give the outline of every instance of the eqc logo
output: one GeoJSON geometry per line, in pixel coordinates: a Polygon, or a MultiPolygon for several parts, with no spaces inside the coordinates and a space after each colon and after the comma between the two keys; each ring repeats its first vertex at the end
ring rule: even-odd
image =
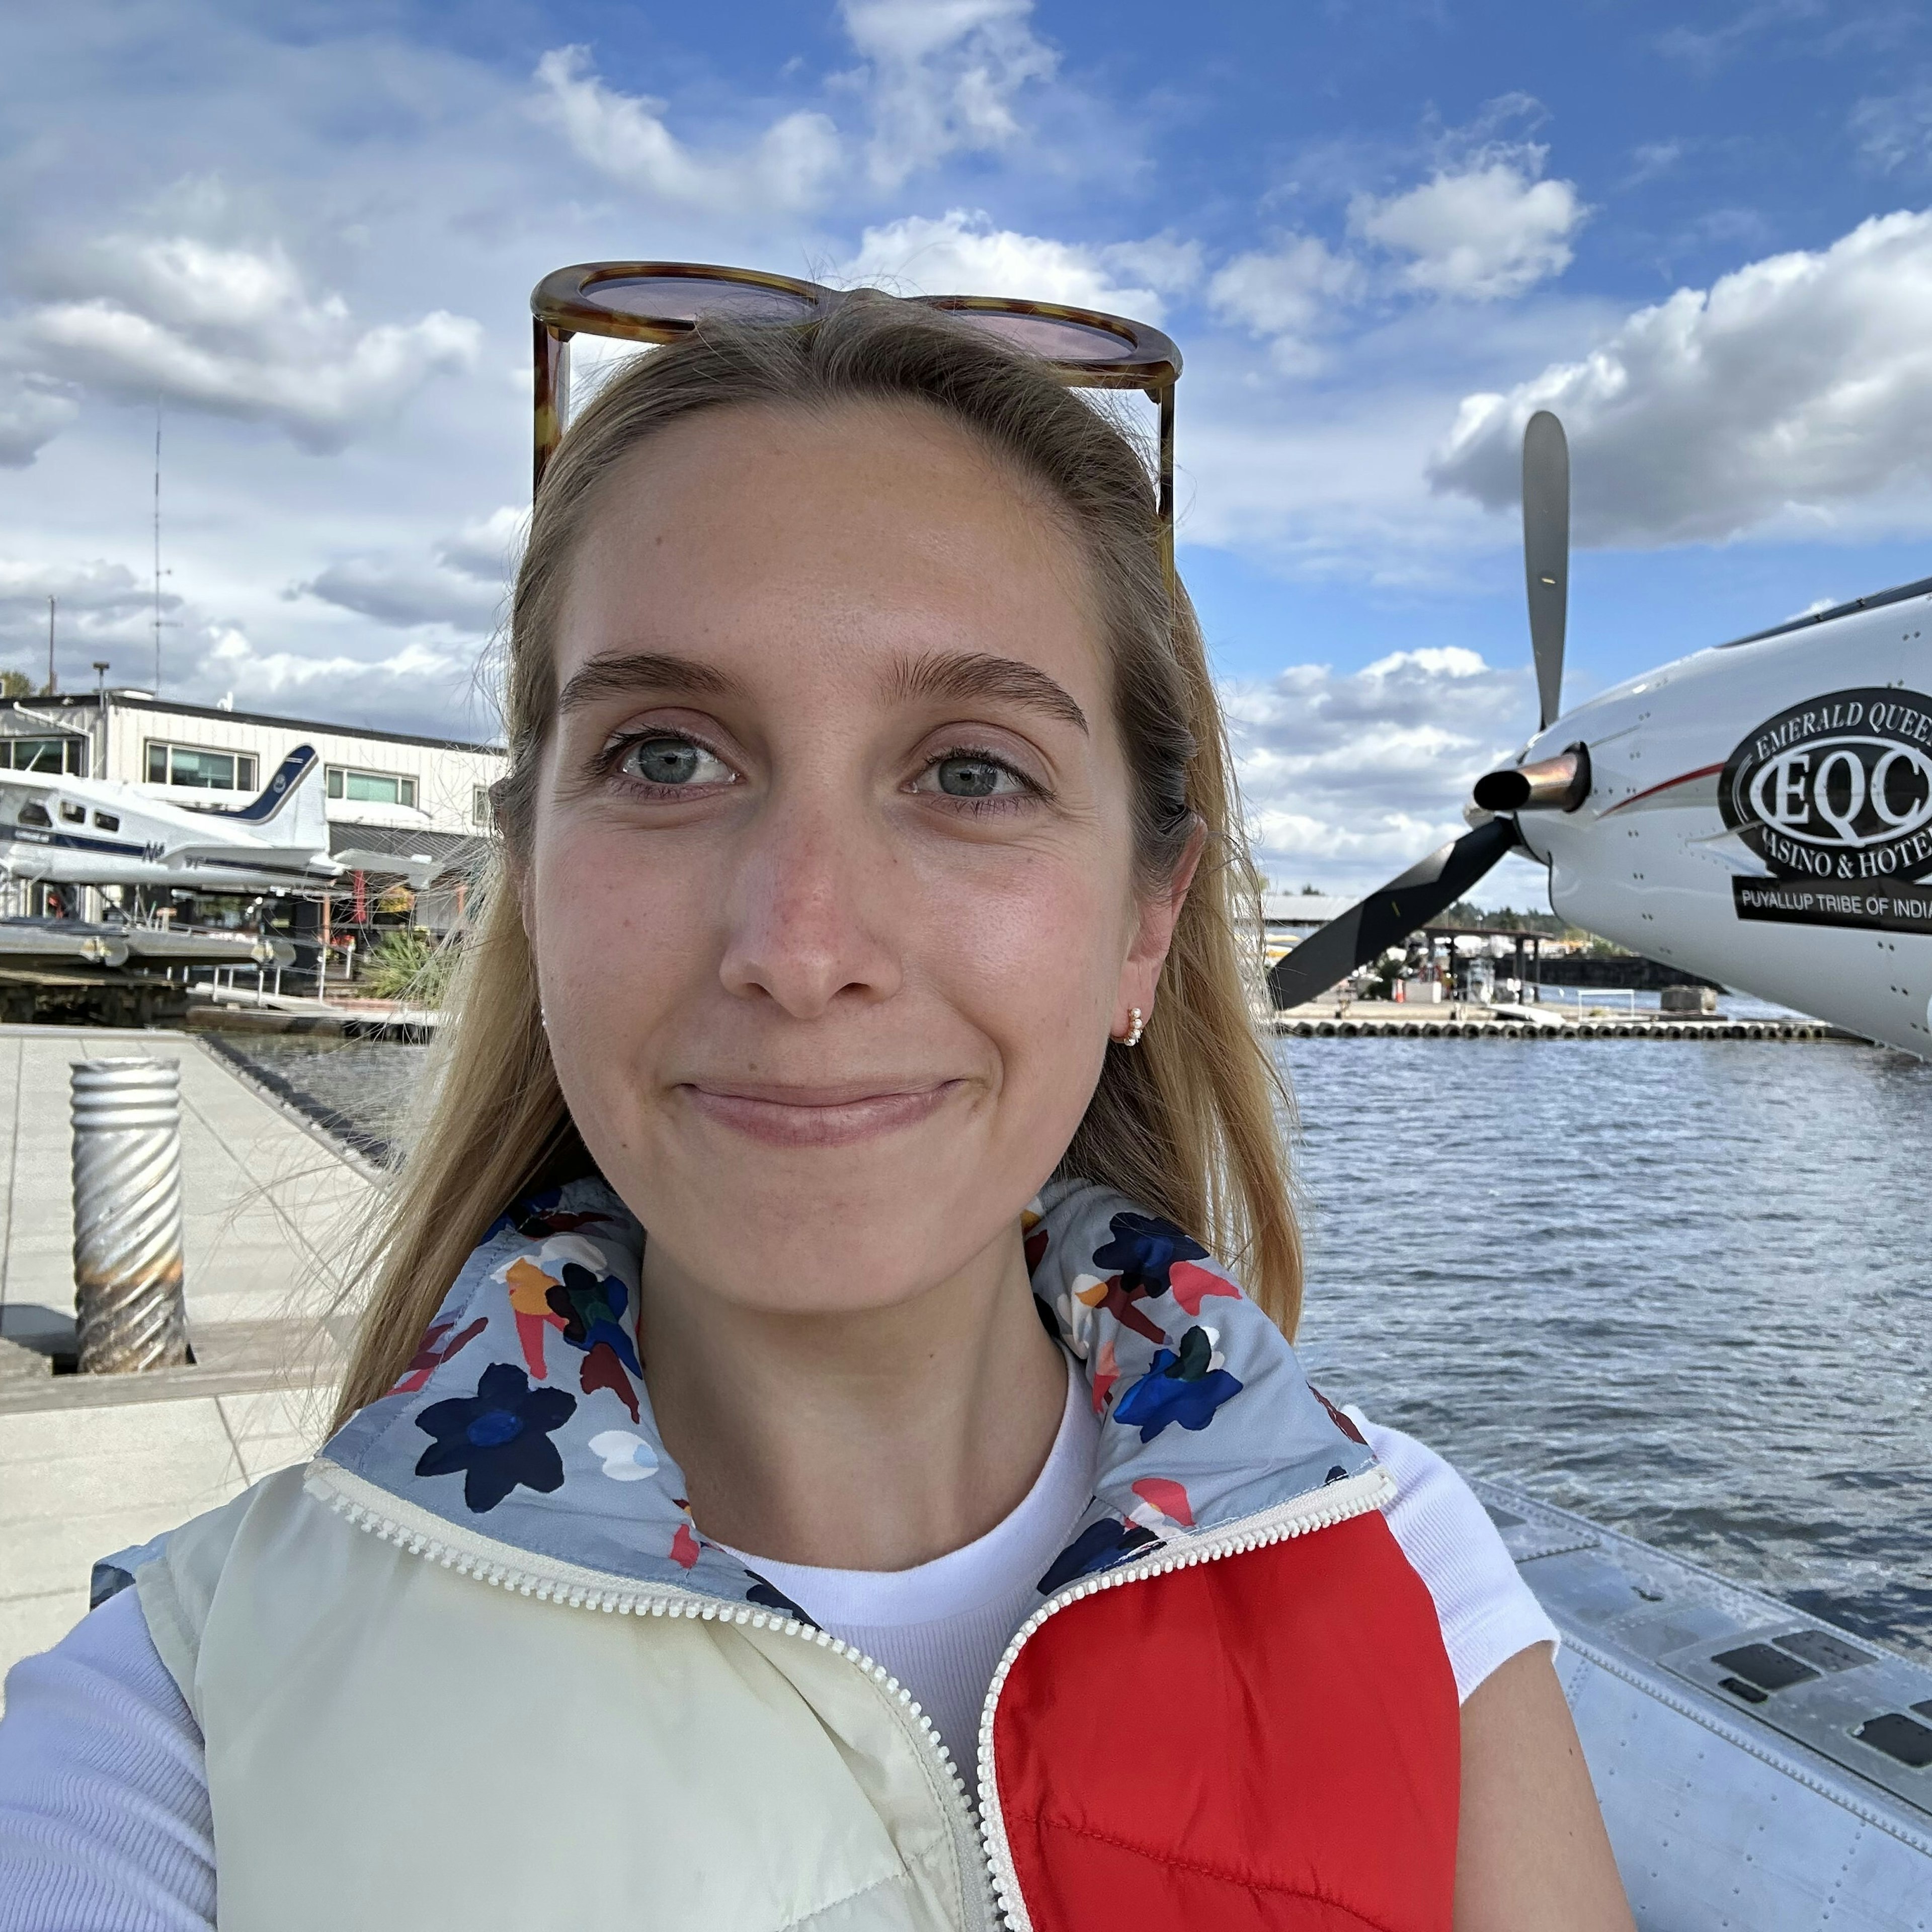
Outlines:
{"type": "Polygon", "coordinates": [[[1830,693],[1783,712],[1752,731],[1733,751],[1719,782],[1719,804],[1725,822],[1778,877],[1858,884],[1917,881],[1932,873],[1932,699],[1910,691],[1873,687],[1830,693]]]}

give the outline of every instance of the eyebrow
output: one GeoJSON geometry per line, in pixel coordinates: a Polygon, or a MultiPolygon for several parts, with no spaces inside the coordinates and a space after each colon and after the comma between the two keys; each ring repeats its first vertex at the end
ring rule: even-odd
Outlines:
{"type": "Polygon", "coordinates": [[[646,689],[669,694],[712,696],[736,694],[742,689],[736,680],[715,667],[670,654],[640,652],[595,656],[563,686],[558,698],[559,714],[568,714],[604,698],[646,689]]]}
{"type": "Polygon", "coordinates": [[[1035,667],[1020,661],[981,653],[938,653],[899,662],[889,682],[894,694],[966,703],[990,700],[1011,704],[1042,713],[1088,733],[1089,723],[1080,705],[1059,683],[1035,667]]]}

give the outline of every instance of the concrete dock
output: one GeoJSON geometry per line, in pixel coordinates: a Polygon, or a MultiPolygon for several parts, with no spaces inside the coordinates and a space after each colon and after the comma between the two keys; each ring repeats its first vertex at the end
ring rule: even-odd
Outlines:
{"type": "Polygon", "coordinates": [[[184,1034],[0,1026],[0,1669],[56,1641],[85,1612],[92,1562],[220,1503],[260,1477],[308,1454],[325,1429],[345,1321],[328,1312],[346,1290],[342,1260],[380,1182],[374,1171],[184,1034]],[[186,1301],[193,1366],[140,1376],[99,1377],[55,1372],[71,1358],[74,1301],[68,1096],[70,1063],[125,1054],[178,1060],[182,1078],[186,1301]]]}

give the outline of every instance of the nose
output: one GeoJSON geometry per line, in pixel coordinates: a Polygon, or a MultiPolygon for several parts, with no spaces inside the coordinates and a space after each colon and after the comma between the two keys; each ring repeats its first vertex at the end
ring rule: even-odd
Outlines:
{"type": "Polygon", "coordinates": [[[869,836],[861,813],[838,812],[831,802],[776,796],[760,814],[732,859],[730,874],[724,884],[727,933],[719,975],[727,992],[740,998],[771,1000],[790,1017],[807,1020],[821,1016],[842,999],[872,1004],[890,998],[902,983],[902,967],[888,913],[895,898],[893,856],[869,836]]]}

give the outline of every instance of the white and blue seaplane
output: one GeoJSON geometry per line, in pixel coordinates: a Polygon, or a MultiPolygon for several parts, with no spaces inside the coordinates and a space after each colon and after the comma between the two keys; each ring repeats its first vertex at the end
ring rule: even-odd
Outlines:
{"type": "MultiPolygon", "coordinates": [[[[1561,691],[1568,558],[1568,456],[1561,424],[1545,411],[1526,428],[1523,500],[1526,585],[1542,716],[1515,762],[1478,780],[1466,814],[1472,829],[1303,942],[1269,972],[1277,1006],[1313,999],[1428,922],[1513,850],[1547,866],[1552,907],[1569,922],[1727,986],[1804,1010],[1870,1040],[1932,1058],[1932,578],[1874,594],[1684,658],[1563,711],[1561,691]]],[[[1640,1927],[1653,1932],[1932,1932],[1932,1669],[1676,1557],[1496,1484],[1474,1484],[1522,1571],[1563,1632],[1561,1670],[1640,1927]]]]}
{"type": "Polygon", "coordinates": [[[314,747],[302,744],[290,752],[256,798],[241,808],[189,808],[172,803],[132,784],[25,770],[0,770],[0,877],[58,885],[152,887],[201,893],[313,897],[341,889],[336,883],[356,870],[404,874],[419,887],[436,868],[430,856],[346,850],[332,854],[320,762],[314,747]]]}

